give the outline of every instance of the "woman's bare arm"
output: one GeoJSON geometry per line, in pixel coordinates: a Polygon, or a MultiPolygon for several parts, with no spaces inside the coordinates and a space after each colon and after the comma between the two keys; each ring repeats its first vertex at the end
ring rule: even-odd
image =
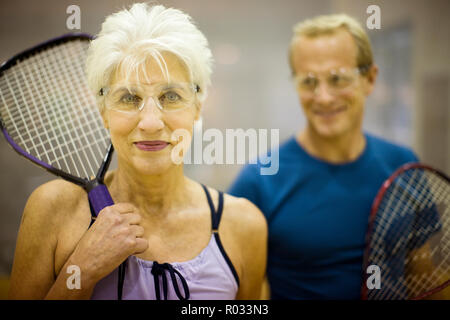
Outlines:
{"type": "Polygon", "coordinates": [[[60,272],[61,276],[55,279],[55,252],[58,240],[57,238],[60,231],[60,225],[62,218],[58,211],[63,208],[58,208],[59,201],[58,196],[61,195],[61,187],[64,189],[63,185],[58,182],[51,182],[41,186],[34,191],[29,198],[25,207],[22,218],[17,240],[13,266],[11,276],[9,295],[9,299],[42,299],[46,297],[52,287],[62,287],[67,294],[81,294],[72,290],[68,290],[64,280],[65,272],[60,272]]]}
{"type": "Polygon", "coordinates": [[[241,278],[240,287],[236,298],[242,300],[247,300],[266,299],[268,294],[268,286],[265,277],[266,273],[267,253],[267,224],[265,218],[259,209],[252,203],[245,199],[236,199],[238,204],[235,208],[238,214],[235,225],[235,235],[239,242],[240,254],[242,263],[241,266],[241,278]]]}
{"type": "Polygon", "coordinates": [[[270,286],[268,281],[267,276],[266,276],[263,283],[262,287],[260,300],[269,300],[270,298],[270,286]]]}
{"type": "Polygon", "coordinates": [[[141,238],[144,232],[143,228],[139,225],[140,217],[135,207],[126,203],[119,203],[102,210],[93,226],[87,231],[83,233],[78,242],[60,270],[56,272],[55,263],[55,253],[58,243],[60,234],[73,232],[73,224],[68,223],[72,213],[76,210],[77,202],[73,192],[64,189],[65,182],[51,182],[36,189],[30,197],[25,208],[18,236],[11,279],[9,299],[89,299],[97,282],[108,274],[130,255],[145,251],[148,246],[147,240],[141,238]],[[77,266],[80,272],[79,276],[80,284],[79,288],[70,285],[66,282],[73,274],[67,270],[71,265],[77,266]]]}

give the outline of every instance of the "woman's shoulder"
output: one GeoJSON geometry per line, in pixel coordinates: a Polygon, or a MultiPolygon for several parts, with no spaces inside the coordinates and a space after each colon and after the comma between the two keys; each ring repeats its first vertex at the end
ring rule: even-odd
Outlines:
{"type": "MultiPolygon", "coordinates": [[[[263,214],[256,205],[244,198],[239,198],[225,193],[222,214],[218,232],[225,251],[238,275],[240,282],[240,292],[246,292],[250,289],[253,290],[255,281],[259,283],[258,275],[264,272],[260,268],[265,269],[267,246],[267,235],[268,233],[266,220],[263,214]]],[[[212,188],[208,188],[216,210],[218,207],[218,191],[212,188]]]]}
{"type": "MultiPolygon", "coordinates": [[[[224,224],[231,226],[234,229],[242,227],[248,231],[251,229],[255,229],[256,231],[267,228],[266,220],[263,214],[255,204],[245,198],[237,197],[227,193],[223,193],[224,200],[223,205],[223,209],[220,226],[224,224]]],[[[217,211],[218,205],[218,195],[219,191],[209,186],[207,188],[214,205],[217,211]]]]}
{"type": "Polygon", "coordinates": [[[239,297],[253,296],[249,293],[256,290],[264,274],[267,256],[267,245],[268,229],[266,220],[263,214],[256,205],[244,198],[239,198],[229,195],[225,195],[223,218],[222,227],[226,230],[222,230],[221,239],[224,235],[224,246],[230,256],[231,260],[237,271],[239,276],[240,282],[239,297]]]}
{"type": "Polygon", "coordinates": [[[224,194],[224,218],[226,219],[237,228],[244,228],[247,232],[253,230],[257,232],[267,228],[266,220],[263,214],[257,206],[247,199],[233,196],[229,194],[224,194]]]}
{"type": "Polygon", "coordinates": [[[61,204],[73,204],[78,201],[79,201],[82,196],[86,194],[83,188],[75,184],[62,179],[54,179],[43,184],[36,188],[31,195],[30,199],[36,200],[43,201],[48,205],[61,204]]]}
{"type": "Polygon", "coordinates": [[[86,201],[87,197],[85,191],[80,187],[67,181],[60,179],[55,179],[41,185],[34,190],[28,199],[24,212],[23,219],[31,216],[40,220],[45,219],[46,222],[55,222],[70,213],[84,201],[86,201]]]}
{"type": "MultiPolygon", "coordinates": [[[[263,214],[255,204],[245,198],[237,197],[223,192],[223,209],[220,226],[224,224],[231,226],[234,228],[241,228],[242,225],[248,230],[249,228],[259,230],[267,228],[266,220],[263,214]]],[[[219,191],[211,187],[204,185],[207,189],[216,210],[218,209],[218,197],[219,191]]]]}

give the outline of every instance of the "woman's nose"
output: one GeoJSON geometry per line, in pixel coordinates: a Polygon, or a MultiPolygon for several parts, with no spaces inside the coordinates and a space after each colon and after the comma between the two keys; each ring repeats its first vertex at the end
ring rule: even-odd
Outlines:
{"type": "Polygon", "coordinates": [[[139,122],[138,126],[140,130],[157,131],[164,127],[163,116],[162,110],[158,106],[153,97],[148,97],[145,101],[142,109],[139,114],[139,122]]]}

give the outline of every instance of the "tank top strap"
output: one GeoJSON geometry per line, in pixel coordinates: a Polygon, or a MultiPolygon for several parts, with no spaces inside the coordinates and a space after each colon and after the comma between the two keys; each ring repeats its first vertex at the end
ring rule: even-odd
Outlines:
{"type": "Polygon", "coordinates": [[[207,198],[208,204],[210,208],[212,225],[212,231],[217,233],[219,226],[223,210],[223,204],[224,200],[223,192],[219,191],[218,206],[217,211],[216,211],[210,194],[206,186],[202,184],[202,186],[205,192],[207,198]]]}
{"type": "Polygon", "coordinates": [[[210,194],[206,186],[202,184],[202,186],[205,192],[210,209],[211,213],[212,226],[212,230],[217,246],[230,269],[235,279],[238,286],[239,286],[239,277],[236,270],[233,265],[224,248],[221,241],[218,230],[223,210],[224,198],[223,192],[219,191],[218,206],[217,211],[216,211],[210,194]]]}

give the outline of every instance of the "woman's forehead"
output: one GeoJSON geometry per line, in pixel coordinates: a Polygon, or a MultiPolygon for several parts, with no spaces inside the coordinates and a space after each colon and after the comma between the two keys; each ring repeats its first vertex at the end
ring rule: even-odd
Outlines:
{"type": "Polygon", "coordinates": [[[117,83],[111,86],[110,87],[112,94],[117,94],[130,93],[139,94],[148,93],[153,91],[155,93],[163,91],[173,90],[179,92],[185,92],[193,88],[191,83],[185,82],[166,82],[154,83],[150,85],[143,83],[130,83],[125,84],[117,83]]]}
{"type": "Polygon", "coordinates": [[[162,58],[157,60],[153,57],[149,57],[142,63],[138,64],[125,62],[134,59],[124,59],[122,63],[116,69],[110,81],[110,85],[127,84],[153,85],[154,84],[168,82],[190,82],[190,76],[187,68],[181,59],[169,52],[164,52],[160,54],[162,58]]]}

